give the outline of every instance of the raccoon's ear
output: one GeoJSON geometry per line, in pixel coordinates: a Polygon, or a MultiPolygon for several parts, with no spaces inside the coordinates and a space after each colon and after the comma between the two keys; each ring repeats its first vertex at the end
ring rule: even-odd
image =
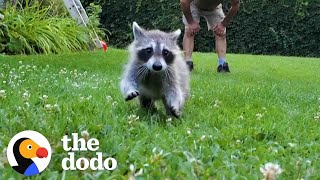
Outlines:
{"type": "Polygon", "coordinates": [[[139,39],[140,37],[144,36],[144,30],[135,22],[133,22],[133,31],[134,37],[135,39],[139,39]]]}
{"type": "Polygon", "coordinates": [[[181,34],[181,30],[179,29],[177,30],[176,31],[171,33],[171,38],[175,41],[177,41],[179,37],[181,34]]]}

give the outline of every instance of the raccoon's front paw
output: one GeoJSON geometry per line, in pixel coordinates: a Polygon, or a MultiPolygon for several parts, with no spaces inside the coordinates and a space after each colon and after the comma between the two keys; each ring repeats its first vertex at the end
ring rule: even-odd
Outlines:
{"type": "Polygon", "coordinates": [[[129,92],[126,98],[124,99],[127,101],[131,100],[138,96],[139,94],[139,92],[135,90],[136,91],[133,91],[129,92]]]}
{"type": "Polygon", "coordinates": [[[175,107],[171,107],[169,108],[171,115],[172,115],[177,118],[179,118],[181,116],[181,112],[176,108],[175,107]]]}

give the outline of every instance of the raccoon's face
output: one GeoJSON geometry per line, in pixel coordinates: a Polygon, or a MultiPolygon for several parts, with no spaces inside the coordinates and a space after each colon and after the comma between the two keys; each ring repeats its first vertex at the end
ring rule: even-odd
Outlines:
{"type": "Polygon", "coordinates": [[[150,71],[155,72],[161,72],[166,70],[168,66],[170,66],[174,61],[177,52],[179,54],[179,48],[177,45],[177,40],[181,33],[181,29],[171,33],[166,33],[158,30],[148,31],[141,28],[135,23],[133,23],[133,31],[135,39],[134,43],[134,47],[137,59],[139,61],[145,65],[150,71]]]}

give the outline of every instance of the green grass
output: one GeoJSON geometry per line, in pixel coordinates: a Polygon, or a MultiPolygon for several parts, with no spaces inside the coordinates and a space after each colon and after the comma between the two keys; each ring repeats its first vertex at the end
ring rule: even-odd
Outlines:
{"type": "MultiPolygon", "coordinates": [[[[269,162],[279,164],[284,171],[278,179],[320,179],[320,133],[319,129],[320,121],[316,116],[320,111],[320,59],[287,57],[242,55],[228,55],[232,74],[216,74],[216,55],[195,53],[195,70],[192,74],[192,98],[187,102],[181,119],[169,121],[160,103],[158,113],[150,113],[140,110],[136,101],[125,102],[119,91],[119,80],[123,66],[127,58],[127,51],[111,49],[106,53],[91,52],[72,54],[40,56],[0,56],[0,90],[6,90],[6,98],[0,99],[0,149],[1,152],[16,133],[29,129],[37,131],[45,135],[50,142],[54,152],[50,165],[37,179],[60,179],[65,175],[65,179],[74,179],[78,176],[88,179],[128,179],[131,173],[129,166],[133,164],[137,172],[143,167],[143,175],[136,178],[147,179],[209,179],[263,179],[259,168],[269,162]],[[118,168],[113,172],[104,171],[98,172],[86,171],[62,172],[61,161],[68,154],[62,149],[60,139],[66,134],[83,131],[87,129],[91,136],[100,140],[100,152],[104,152],[106,157],[113,156],[118,162],[118,168]],[[50,110],[44,109],[45,104],[56,104],[60,107],[50,110]],[[29,91],[30,97],[22,98],[24,91],[29,91]],[[39,99],[44,95],[48,96],[47,102],[39,99]],[[130,115],[138,115],[139,119],[129,118],[130,115]]],[[[0,179],[21,178],[5,161],[5,154],[1,154],[4,168],[0,168],[0,179]]],[[[83,153],[78,155],[92,157],[95,153],[83,153]]]]}

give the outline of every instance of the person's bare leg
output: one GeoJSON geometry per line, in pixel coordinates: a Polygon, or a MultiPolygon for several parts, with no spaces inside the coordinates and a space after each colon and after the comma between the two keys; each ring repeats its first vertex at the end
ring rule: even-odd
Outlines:
{"type": "Polygon", "coordinates": [[[221,59],[225,59],[226,62],[226,52],[227,48],[226,35],[221,36],[217,35],[215,35],[216,53],[218,54],[218,58],[221,59]]]}
{"type": "Polygon", "coordinates": [[[185,59],[190,71],[192,71],[194,67],[193,66],[192,55],[194,48],[194,36],[192,36],[188,35],[187,30],[186,28],[185,31],[183,39],[183,45],[184,55],[185,59]]]}
{"type": "Polygon", "coordinates": [[[192,61],[192,55],[194,48],[194,36],[191,36],[187,34],[187,29],[186,29],[184,34],[183,43],[183,48],[186,62],[187,61],[192,61]]]}
{"type": "Polygon", "coordinates": [[[226,35],[219,35],[215,34],[216,54],[217,52],[218,58],[218,72],[224,71],[225,72],[230,72],[228,64],[226,59],[227,43],[226,39],[226,35]],[[222,67],[219,67],[220,66],[222,67]]]}

